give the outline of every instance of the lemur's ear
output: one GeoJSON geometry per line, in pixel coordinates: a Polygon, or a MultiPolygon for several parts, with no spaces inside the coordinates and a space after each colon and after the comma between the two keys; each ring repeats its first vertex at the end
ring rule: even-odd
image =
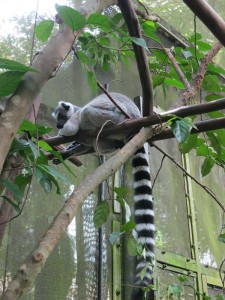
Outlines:
{"type": "Polygon", "coordinates": [[[60,107],[64,107],[63,108],[68,111],[70,108],[70,104],[69,106],[66,102],[60,101],[58,102],[60,103],[58,103],[60,107]]]}

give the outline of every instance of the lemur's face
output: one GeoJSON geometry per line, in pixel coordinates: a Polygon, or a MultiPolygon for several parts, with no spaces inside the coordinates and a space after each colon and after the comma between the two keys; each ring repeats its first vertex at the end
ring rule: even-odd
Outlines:
{"type": "Polygon", "coordinates": [[[57,121],[57,125],[56,125],[58,129],[62,129],[64,125],[73,113],[73,106],[69,103],[60,101],[58,106],[52,114],[52,115],[57,121]]]}

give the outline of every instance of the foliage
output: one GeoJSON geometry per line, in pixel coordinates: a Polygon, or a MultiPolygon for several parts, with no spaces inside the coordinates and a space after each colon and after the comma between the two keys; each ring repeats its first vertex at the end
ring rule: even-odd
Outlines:
{"type": "Polygon", "coordinates": [[[13,200],[3,195],[1,196],[12,205],[17,212],[20,212],[24,196],[27,189],[30,185],[33,177],[35,178],[46,193],[48,193],[52,191],[53,186],[55,186],[57,194],[60,194],[60,190],[59,179],[68,184],[70,184],[66,177],[56,170],[48,165],[48,160],[46,154],[47,152],[59,158],[69,171],[73,174],[69,168],[62,159],[59,153],[51,148],[46,142],[39,140],[42,135],[48,133],[52,129],[41,125],[34,124],[27,120],[24,120],[17,133],[20,134],[21,138],[15,139],[12,144],[8,155],[9,157],[15,154],[19,155],[21,159],[21,164],[17,167],[22,168],[22,172],[16,178],[14,183],[8,180],[0,180],[0,184],[4,185],[7,190],[11,193],[13,200]]]}
{"type": "Polygon", "coordinates": [[[36,72],[36,70],[32,68],[19,63],[19,62],[14,61],[6,59],[0,58],[0,69],[6,70],[10,70],[0,74],[0,97],[6,96],[11,94],[15,91],[22,79],[24,75],[27,71],[36,72]]]}

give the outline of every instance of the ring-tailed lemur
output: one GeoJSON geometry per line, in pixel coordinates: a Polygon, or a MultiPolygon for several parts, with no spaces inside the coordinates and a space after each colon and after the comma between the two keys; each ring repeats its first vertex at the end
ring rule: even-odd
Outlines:
{"type": "MultiPolygon", "coordinates": [[[[154,216],[152,196],[150,172],[148,160],[148,156],[144,147],[142,147],[133,155],[132,159],[134,182],[134,215],[138,240],[143,245],[143,255],[137,259],[135,287],[132,292],[132,300],[143,300],[143,291],[140,287],[148,287],[152,281],[151,277],[152,269],[152,262],[154,255],[154,233],[155,229],[154,222],[154,216]]],[[[94,99],[88,104],[81,108],[70,103],[60,101],[58,106],[52,114],[57,121],[57,128],[60,129],[59,135],[69,136],[74,135],[80,130],[86,130],[99,128],[108,121],[118,124],[126,120],[124,115],[104,93],[94,99]]],[[[81,143],[76,141],[65,150],[62,154],[63,160],[74,154],[80,154],[87,153],[90,149],[94,149],[103,154],[111,152],[118,148],[126,141],[126,137],[117,134],[117,135],[104,138],[98,140],[96,149],[96,143],[95,139],[89,138],[81,143]]],[[[110,93],[117,103],[131,118],[136,119],[141,117],[140,111],[134,103],[127,97],[117,93],[110,93]]]]}

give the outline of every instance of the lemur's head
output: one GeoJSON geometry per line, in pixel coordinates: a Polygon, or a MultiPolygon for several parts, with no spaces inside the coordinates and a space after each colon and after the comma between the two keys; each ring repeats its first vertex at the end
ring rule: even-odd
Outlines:
{"type": "Polygon", "coordinates": [[[58,105],[55,110],[52,114],[52,115],[57,121],[57,127],[58,129],[62,129],[64,125],[71,116],[71,115],[79,108],[68,102],[60,101],[59,101],[58,105]]]}

